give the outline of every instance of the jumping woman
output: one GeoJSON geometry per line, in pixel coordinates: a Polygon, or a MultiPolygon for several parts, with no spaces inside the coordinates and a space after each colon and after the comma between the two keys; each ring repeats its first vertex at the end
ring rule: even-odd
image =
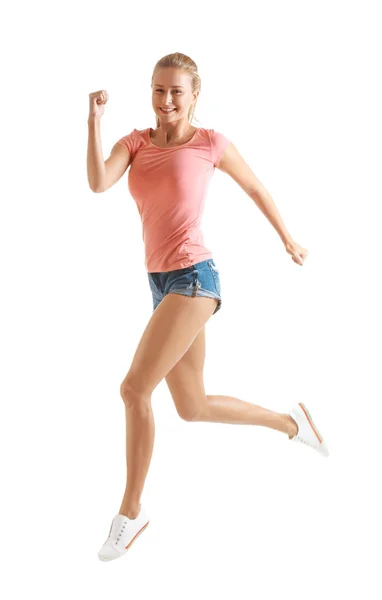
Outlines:
{"type": "Polygon", "coordinates": [[[293,261],[301,266],[309,252],[291,238],[270,196],[234,146],[223,134],[216,131],[191,125],[201,85],[196,63],[185,54],[175,53],[163,57],[155,66],[151,80],[152,104],[156,117],[156,128],[135,129],[115,143],[107,160],[103,158],[99,123],[109,96],[105,90],[89,94],[87,169],[89,185],[93,193],[105,192],[119,180],[129,167],[128,188],[137,205],[142,222],[146,269],[153,300],[153,313],[144,331],[128,371],[119,389],[124,403],[126,420],[126,460],[128,467],[126,488],[119,511],[113,518],[108,537],[97,555],[101,561],[108,561],[122,556],[150,521],[140,501],[152,456],[155,429],[151,401],[152,393],[164,377],[179,415],[187,421],[258,425],[271,428],[287,434],[289,439],[307,444],[324,456],[328,456],[327,447],[304,404],[300,403],[287,413],[277,413],[230,396],[206,395],[203,382],[203,368],[205,356],[205,324],[222,306],[219,272],[210,250],[205,247],[201,230],[201,221],[208,184],[216,168],[231,176],[256,203],[278,233],[293,261]]]}

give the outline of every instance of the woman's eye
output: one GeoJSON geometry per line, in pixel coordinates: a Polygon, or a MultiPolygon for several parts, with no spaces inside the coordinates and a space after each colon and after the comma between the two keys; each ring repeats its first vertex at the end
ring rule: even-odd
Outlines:
{"type": "MultiPolygon", "coordinates": [[[[181,93],[181,90],[174,90],[178,93],[181,93]]],[[[155,90],[159,92],[164,91],[162,90],[155,90]]]]}

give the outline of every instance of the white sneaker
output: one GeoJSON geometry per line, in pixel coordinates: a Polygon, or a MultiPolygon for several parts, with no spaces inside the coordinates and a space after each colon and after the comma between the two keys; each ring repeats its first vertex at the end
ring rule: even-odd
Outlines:
{"type": "Polygon", "coordinates": [[[291,411],[287,412],[296,422],[298,427],[298,431],[296,435],[289,440],[292,441],[299,441],[310,446],[319,452],[322,456],[327,457],[329,454],[326,444],[316,427],[307,409],[303,403],[298,403],[291,411]]]}
{"type": "Polygon", "coordinates": [[[98,553],[98,558],[102,561],[109,561],[118,558],[127,552],[127,551],[133,542],[148,525],[149,521],[144,509],[140,504],[140,511],[136,519],[130,519],[122,514],[118,514],[113,518],[108,537],[106,541],[98,553]]]}

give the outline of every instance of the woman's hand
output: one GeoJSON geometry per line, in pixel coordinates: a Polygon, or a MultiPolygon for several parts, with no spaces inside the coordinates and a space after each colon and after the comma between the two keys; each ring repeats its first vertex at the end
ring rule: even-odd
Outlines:
{"type": "Polygon", "coordinates": [[[106,90],[100,90],[89,94],[89,118],[96,117],[100,118],[104,113],[104,105],[108,102],[109,96],[106,90]]]}
{"type": "Polygon", "coordinates": [[[285,243],[285,248],[288,253],[291,254],[293,261],[300,265],[303,265],[303,263],[308,254],[308,251],[295,242],[291,241],[293,242],[289,242],[285,243]]]}

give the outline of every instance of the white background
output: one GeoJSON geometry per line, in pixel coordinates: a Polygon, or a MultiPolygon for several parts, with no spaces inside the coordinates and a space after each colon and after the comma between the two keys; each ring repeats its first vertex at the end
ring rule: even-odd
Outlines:
{"type": "Polygon", "coordinates": [[[378,2],[305,1],[267,2],[235,3],[20,2],[7,10],[2,21],[1,352],[1,457],[2,473],[1,548],[2,560],[1,595],[7,598],[126,598],[207,599],[213,598],[310,599],[348,597],[380,598],[380,517],[381,293],[380,205],[381,201],[381,19],[377,17],[378,2]],[[151,523],[123,558],[103,564],[96,557],[122,501],[125,484],[125,415],[119,389],[152,311],[138,210],[127,189],[127,174],[105,194],[94,194],[88,187],[86,168],[89,93],[104,88],[110,95],[100,127],[105,160],[115,142],[135,128],[155,127],[150,84],[155,63],[164,55],[178,51],[189,55],[198,65],[203,87],[196,108],[197,125],[222,131],[234,144],[271,195],[292,237],[310,253],[302,267],[293,261],[273,227],[241,188],[227,175],[216,169],[208,192],[203,222],[204,243],[211,249],[222,281],[222,309],[207,323],[206,393],[231,395],[282,413],[304,401],[330,449],[326,459],[304,445],[289,443],[286,435],[264,427],[185,422],[179,419],[164,379],[151,396],[156,424],[154,451],[142,498],[151,523]]]}

